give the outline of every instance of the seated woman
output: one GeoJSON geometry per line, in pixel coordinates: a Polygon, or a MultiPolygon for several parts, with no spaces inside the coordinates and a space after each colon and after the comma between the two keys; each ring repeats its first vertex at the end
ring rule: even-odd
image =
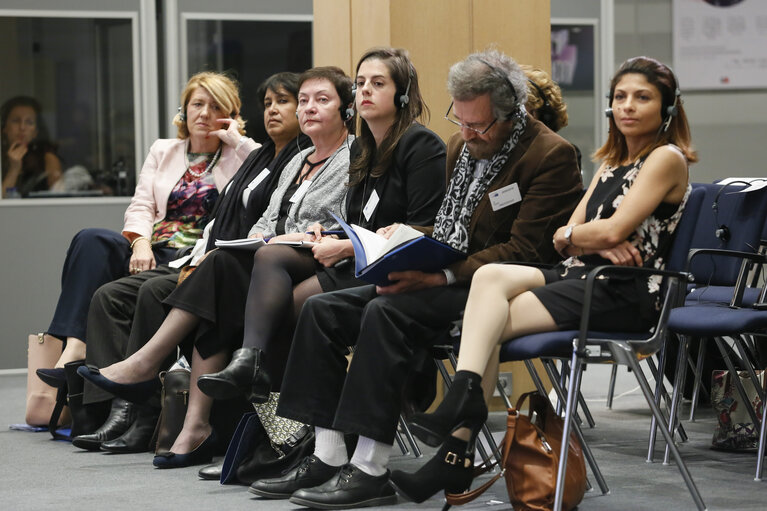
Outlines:
{"type": "MultiPolygon", "coordinates": [[[[191,364],[193,381],[202,374],[218,371],[224,368],[232,350],[222,347],[220,339],[239,340],[242,336],[243,314],[253,260],[253,253],[242,250],[219,250],[210,252],[198,267],[164,302],[172,307],[163,323],[148,342],[125,360],[98,371],[83,367],[77,371],[86,379],[119,397],[134,402],[145,401],[159,384],[157,376],[165,360],[190,333],[194,341],[191,364]]],[[[303,239],[308,228],[319,218],[334,228],[330,211],[340,215],[348,181],[349,149],[354,137],[348,134],[346,123],[354,115],[347,112],[353,101],[351,80],[337,67],[318,67],[304,72],[299,79],[298,120],[302,131],[311,138],[313,146],[301,151],[285,168],[265,213],[251,229],[251,233],[263,233],[273,243],[288,239],[303,239]]],[[[174,468],[210,462],[216,442],[209,420],[212,399],[200,392],[196,385],[191,385],[185,423],[169,454],[155,456],[154,465],[163,468],[174,468]]]]}
{"type": "MultiPolygon", "coordinates": [[[[690,134],[675,75],[666,65],[647,57],[636,57],[624,62],[610,83],[610,132],[606,144],[594,154],[603,162],[568,223],[557,230],[552,243],[566,260],[550,271],[525,266],[489,264],[479,269],[473,279],[464,317],[460,356],[454,382],[440,406],[432,414],[417,414],[412,417],[413,431],[431,446],[445,440],[436,456],[413,475],[397,471],[390,477],[401,495],[420,503],[441,489],[456,492],[467,490],[472,480],[474,440],[488,413],[485,401],[498,368],[498,344],[519,336],[544,331],[578,328],[587,272],[596,265],[610,264],[662,268],[691,187],[688,183],[688,164],[697,160],[690,143],[690,134]],[[487,390],[483,397],[482,383],[487,390]]],[[[653,324],[659,308],[659,276],[599,279],[595,288],[591,328],[598,330],[647,331],[653,324]]]]}
{"type": "Polygon", "coordinates": [[[241,106],[237,85],[225,75],[209,72],[195,74],[188,82],[181,96],[183,106],[173,122],[178,127],[178,139],[158,139],[152,146],[142,169],[134,195],[126,211],[123,231],[119,233],[105,229],[83,229],[72,239],[62,271],[62,290],[47,334],[65,341],[65,348],[53,371],[37,371],[44,380],[54,385],[62,381],[64,363],[85,359],[87,314],[92,295],[102,285],[121,277],[152,269],[175,258],[179,248],[191,245],[198,239],[221,189],[226,185],[246,158],[259,144],[244,135],[244,121],[238,117],[241,106]]]}
{"type": "Polygon", "coordinates": [[[61,162],[55,153],[55,147],[48,139],[48,134],[41,115],[41,107],[36,99],[25,96],[17,96],[6,101],[0,108],[0,122],[2,157],[2,198],[27,197],[31,191],[49,190],[60,178],[62,169],[61,162]]]}
{"type": "MultiPolygon", "coordinates": [[[[361,120],[361,132],[351,148],[350,180],[344,216],[348,221],[373,231],[392,224],[432,225],[443,198],[445,187],[445,145],[437,135],[415,121],[428,113],[421,95],[417,72],[404,49],[372,48],[361,57],[356,68],[355,101],[361,120]]],[[[270,396],[270,390],[280,387],[298,315],[305,300],[316,294],[365,284],[354,277],[353,250],[351,240],[319,235],[323,226],[314,226],[313,230],[319,242],[310,252],[283,246],[266,247],[256,253],[247,300],[242,348],[235,352],[229,365],[221,372],[200,377],[198,384],[203,392],[217,399],[225,399],[242,395],[254,402],[265,402],[270,396]]]]}
{"type": "MultiPolygon", "coordinates": [[[[262,215],[286,165],[298,152],[299,144],[308,147],[310,138],[300,134],[296,112],[299,74],[284,72],[268,77],[259,87],[257,95],[263,114],[264,125],[269,138],[262,147],[250,154],[219,197],[202,237],[196,244],[189,262],[193,267],[207,251],[214,249],[215,239],[232,240],[246,237],[251,227],[262,215]]],[[[90,341],[86,355],[86,364],[102,367],[121,361],[142,346],[160,326],[166,315],[162,302],[176,287],[182,259],[102,285],[93,296],[88,314],[87,336],[90,341]]],[[[111,395],[92,385],[85,385],[83,402],[87,405],[112,400],[110,415],[98,429],[73,439],[73,445],[86,449],[125,453],[147,450],[157,420],[158,408],[150,406],[138,406],[120,399],[113,400],[111,395]]]]}

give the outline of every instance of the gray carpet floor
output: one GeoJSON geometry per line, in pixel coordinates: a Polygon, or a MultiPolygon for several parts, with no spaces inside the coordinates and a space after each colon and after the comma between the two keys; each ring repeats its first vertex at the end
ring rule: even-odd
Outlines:
{"type": "MultiPolygon", "coordinates": [[[[197,480],[197,467],[161,471],[153,468],[150,453],[121,455],[81,451],[64,442],[50,440],[48,433],[32,433],[9,430],[8,425],[23,421],[26,375],[0,375],[0,510],[54,509],[59,510],[249,510],[274,511],[300,508],[285,501],[270,501],[254,497],[241,486],[222,486],[215,482],[197,480]]],[[[649,412],[631,374],[620,370],[617,394],[612,411],[604,407],[609,368],[591,366],[584,375],[584,394],[596,420],[596,427],[584,432],[611,490],[606,496],[596,489],[587,493],[578,510],[691,510],[695,507],[676,466],[645,462],[649,412]]],[[[754,482],[756,455],[718,452],[709,449],[714,422],[710,408],[702,408],[696,422],[683,422],[691,439],[679,447],[708,508],[723,510],[767,510],[767,481],[754,482]]],[[[504,485],[498,483],[482,497],[464,509],[510,509],[504,485]]],[[[419,459],[401,453],[396,448],[390,467],[415,471],[434,450],[424,446],[425,456],[419,459]]],[[[401,500],[396,509],[440,510],[444,499],[438,495],[420,505],[401,500]]],[[[503,413],[493,413],[489,423],[499,436],[506,422],[503,413]]],[[[663,458],[660,446],[655,460],[663,458]]]]}

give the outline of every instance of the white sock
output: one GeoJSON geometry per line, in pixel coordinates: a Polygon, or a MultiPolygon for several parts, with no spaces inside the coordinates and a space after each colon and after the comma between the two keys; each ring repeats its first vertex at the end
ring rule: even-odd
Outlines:
{"type": "Polygon", "coordinates": [[[341,466],[348,462],[348,456],[344,439],[344,434],[339,431],[315,426],[315,446],[314,455],[324,463],[331,466],[341,466]]]}
{"type": "Polygon", "coordinates": [[[351,463],[367,474],[373,476],[380,476],[386,473],[388,463],[393,445],[380,442],[360,435],[355,450],[351,460],[351,463]]]}

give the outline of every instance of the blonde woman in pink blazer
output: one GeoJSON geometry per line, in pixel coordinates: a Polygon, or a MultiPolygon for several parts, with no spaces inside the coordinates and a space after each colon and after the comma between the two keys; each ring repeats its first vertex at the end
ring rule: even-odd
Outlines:
{"type": "Polygon", "coordinates": [[[115,279],[148,270],[175,258],[179,250],[192,245],[199,238],[218,195],[246,158],[259,145],[245,135],[244,122],[239,116],[241,102],[237,85],[225,75],[211,72],[202,72],[191,77],[182,93],[179,113],[173,120],[179,131],[176,139],[160,139],[153,144],[140,174],[133,198],[125,213],[123,231],[119,233],[105,229],[84,229],[74,237],[68,250],[62,274],[62,289],[48,334],[65,342],[65,348],[54,369],[38,370],[41,379],[58,387],[64,382],[64,364],[85,359],[87,314],[91,297],[98,287],[115,279]]]}

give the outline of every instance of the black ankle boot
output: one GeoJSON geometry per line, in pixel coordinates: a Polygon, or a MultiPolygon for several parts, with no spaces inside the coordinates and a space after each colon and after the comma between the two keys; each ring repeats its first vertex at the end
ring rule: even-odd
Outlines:
{"type": "Polygon", "coordinates": [[[72,443],[75,447],[91,451],[99,451],[102,442],[112,440],[122,435],[127,431],[134,421],[136,416],[135,405],[119,398],[115,398],[112,400],[110,413],[105,422],[97,430],[92,433],[77,436],[73,438],[72,443]]]}
{"type": "MultiPolygon", "coordinates": [[[[72,419],[70,438],[94,432],[104,423],[109,413],[111,405],[109,401],[87,404],[83,403],[84,380],[77,373],[77,369],[85,364],[84,360],[69,362],[64,366],[67,383],[67,393],[66,397],[72,419]]],[[[58,437],[54,433],[54,439],[58,437]]]]}
{"type": "Polygon", "coordinates": [[[460,493],[466,491],[470,486],[473,479],[473,463],[474,459],[473,446],[473,441],[468,442],[449,436],[434,457],[413,474],[397,470],[392,472],[390,481],[400,495],[416,503],[420,503],[426,500],[439,491],[444,489],[446,493],[460,493]]]}
{"type": "Polygon", "coordinates": [[[136,418],[130,426],[121,436],[109,441],[101,442],[100,450],[115,453],[134,453],[145,452],[154,450],[151,443],[160,413],[160,409],[149,405],[144,404],[142,405],[135,405],[136,409],[136,418]]]}
{"type": "Polygon", "coordinates": [[[247,400],[253,403],[263,403],[268,401],[271,385],[270,379],[264,368],[263,353],[259,348],[242,348],[235,351],[230,362],[226,368],[219,372],[200,376],[197,382],[199,389],[207,395],[216,399],[229,399],[244,395],[247,400]]]}
{"type": "Polygon", "coordinates": [[[468,371],[458,371],[454,377],[452,385],[442,402],[434,412],[430,414],[422,413],[414,414],[410,421],[413,433],[426,444],[434,447],[439,445],[451,432],[460,427],[467,427],[475,431],[486,421],[488,413],[481,386],[481,375],[468,371]]]}

